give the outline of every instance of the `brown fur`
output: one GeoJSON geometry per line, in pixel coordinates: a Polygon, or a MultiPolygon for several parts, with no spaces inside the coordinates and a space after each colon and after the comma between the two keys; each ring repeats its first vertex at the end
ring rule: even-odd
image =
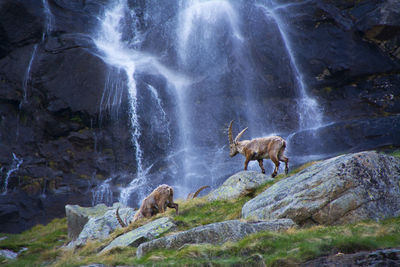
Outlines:
{"type": "Polygon", "coordinates": [[[230,156],[232,157],[239,153],[243,154],[245,157],[244,170],[247,170],[248,165],[249,161],[257,160],[262,171],[262,173],[266,173],[263,164],[263,159],[271,159],[275,165],[275,169],[271,176],[274,177],[276,176],[280,163],[280,161],[285,162],[285,173],[288,174],[288,164],[289,160],[284,154],[286,146],[286,141],[282,137],[278,136],[274,136],[259,138],[248,140],[238,141],[247,128],[241,131],[233,141],[232,134],[232,125],[233,121],[231,121],[228,131],[228,134],[230,146],[230,156]]]}
{"type": "Polygon", "coordinates": [[[158,213],[164,213],[167,207],[176,209],[176,214],[178,214],[178,204],[173,202],[173,195],[174,193],[172,187],[165,184],[159,186],[149,195],[143,200],[142,204],[139,209],[136,213],[134,217],[132,223],[142,218],[148,218],[157,214],[158,213]]]}

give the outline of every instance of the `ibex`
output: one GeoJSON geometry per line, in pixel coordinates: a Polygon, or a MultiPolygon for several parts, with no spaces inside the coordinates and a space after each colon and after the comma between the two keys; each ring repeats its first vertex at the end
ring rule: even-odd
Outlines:
{"type": "Polygon", "coordinates": [[[132,221],[133,222],[137,221],[138,219],[146,217],[147,218],[155,215],[158,213],[164,213],[167,207],[173,208],[176,210],[176,214],[178,214],[178,204],[173,202],[173,193],[174,195],[173,188],[168,185],[164,184],[159,186],[149,195],[144,199],[139,209],[136,213],[132,221]]]}
{"type": "Polygon", "coordinates": [[[289,159],[284,156],[284,151],[286,147],[286,142],[283,138],[279,136],[275,136],[265,137],[248,140],[239,141],[243,134],[248,128],[243,129],[236,137],[233,141],[232,134],[232,125],[233,121],[231,121],[229,127],[228,133],[230,148],[230,158],[240,153],[245,156],[244,170],[247,170],[248,165],[249,161],[257,160],[262,171],[262,173],[266,173],[263,164],[263,159],[271,159],[275,165],[275,168],[271,176],[276,177],[280,163],[279,161],[285,162],[285,173],[288,174],[288,163],[289,159]]]}

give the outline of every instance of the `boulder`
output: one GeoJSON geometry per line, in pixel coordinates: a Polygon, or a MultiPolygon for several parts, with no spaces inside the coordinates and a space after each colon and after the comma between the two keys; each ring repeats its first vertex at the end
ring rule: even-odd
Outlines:
{"type": "MultiPolygon", "coordinates": [[[[107,208],[103,215],[100,207],[98,215],[92,214],[80,233],[76,240],[72,241],[67,247],[79,247],[85,245],[88,240],[103,240],[107,239],[110,234],[116,229],[121,227],[117,219],[116,214],[116,209],[121,205],[118,203],[114,203],[113,207],[107,208]]],[[[122,220],[128,223],[132,220],[135,213],[134,209],[126,207],[120,207],[119,214],[122,220]]]]}
{"type": "Polygon", "coordinates": [[[210,201],[217,200],[226,200],[238,198],[238,197],[253,194],[256,188],[262,184],[274,180],[266,175],[259,172],[251,171],[242,171],[233,175],[226,180],[221,186],[214,190],[210,192],[207,197],[210,201]]]}
{"type": "Polygon", "coordinates": [[[136,247],[143,243],[154,239],[158,237],[162,234],[175,229],[176,226],[172,219],[167,217],[163,217],[144,225],[114,239],[111,243],[104,248],[100,253],[104,253],[116,247],[121,247],[132,246],[136,247]]]}
{"type": "Polygon", "coordinates": [[[381,249],[370,252],[359,252],[351,254],[337,254],[323,257],[308,261],[300,265],[306,267],[334,266],[400,266],[400,248],[391,248],[389,249],[381,249]]]}
{"type": "Polygon", "coordinates": [[[4,257],[4,258],[13,260],[17,258],[18,254],[18,253],[12,251],[7,249],[3,249],[1,250],[0,251],[0,257],[4,257]]]}
{"type": "Polygon", "coordinates": [[[140,245],[137,250],[137,257],[140,258],[149,251],[160,248],[173,249],[177,249],[187,244],[198,244],[203,243],[218,244],[222,244],[228,241],[237,241],[245,237],[250,234],[261,231],[275,231],[284,230],[297,225],[290,219],[280,219],[278,220],[274,220],[262,222],[242,222],[238,220],[233,220],[215,223],[197,227],[192,229],[150,241],[140,245]]]}
{"type": "Polygon", "coordinates": [[[99,216],[104,215],[107,210],[107,206],[103,204],[99,204],[94,207],[82,207],[78,205],[66,205],[65,208],[67,220],[68,230],[68,237],[73,240],[74,240],[78,237],[85,225],[89,220],[90,218],[99,216]]]}
{"type": "Polygon", "coordinates": [[[400,159],[371,151],[343,155],[317,163],[293,176],[278,182],[253,199],[247,202],[242,209],[242,218],[254,218],[264,220],[284,218],[289,218],[301,225],[310,224],[324,224],[329,225],[354,222],[367,219],[381,219],[400,215],[400,190],[399,186],[400,176],[400,159]]]}

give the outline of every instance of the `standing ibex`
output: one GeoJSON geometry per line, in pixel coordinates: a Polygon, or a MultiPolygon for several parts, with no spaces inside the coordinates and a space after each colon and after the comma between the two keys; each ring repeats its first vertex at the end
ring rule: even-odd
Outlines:
{"type": "Polygon", "coordinates": [[[245,157],[244,170],[247,170],[248,163],[252,160],[257,160],[262,171],[262,173],[266,173],[263,164],[263,159],[271,159],[275,165],[275,169],[271,176],[274,177],[276,176],[280,163],[279,161],[285,162],[285,173],[288,174],[288,163],[289,159],[284,156],[284,151],[286,147],[286,142],[283,138],[278,136],[274,136],[259,138],[248,140],[239,141],[240,138],[247,129],[248,128],[243,129],[236,137],[233,141],[232,134],[232,125],[233,121],[231,120],[228,133],[230,148],[230,157],[232,157],[239,153],[243,154],[245,157]]]}

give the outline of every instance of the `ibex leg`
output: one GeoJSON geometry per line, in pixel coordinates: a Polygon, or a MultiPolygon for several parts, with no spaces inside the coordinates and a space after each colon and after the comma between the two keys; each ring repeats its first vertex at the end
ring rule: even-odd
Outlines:
{"type": "Polygon", "coordinates": [[[275,168],[274,171],[271,176],[272,176],[273,179],[277,174],[278,170],[280,164],[278,159],[275,155],[271,155],[270,157],[274,164],[275,164],[275,168]]]}
{"type": "Polygon", "coordinates": [[[258,162],[263,174],[265,174],[265,170],[263,164],[263,159],[259,159],[258,162]]]}
{"type": "Polygon", "coordinates": [[[283,162],[285,162],[285,174],[288,174],[288,163],[289,159],[286,157],[282,155],[280,155],[279,160],[283,162]]]}
{"type": "Polygon", "coordinates": [[[247,170],[248,164],[250,160],[249,156],[248,158],[247,156],[244,164],[244,170],[247,170]]]}

